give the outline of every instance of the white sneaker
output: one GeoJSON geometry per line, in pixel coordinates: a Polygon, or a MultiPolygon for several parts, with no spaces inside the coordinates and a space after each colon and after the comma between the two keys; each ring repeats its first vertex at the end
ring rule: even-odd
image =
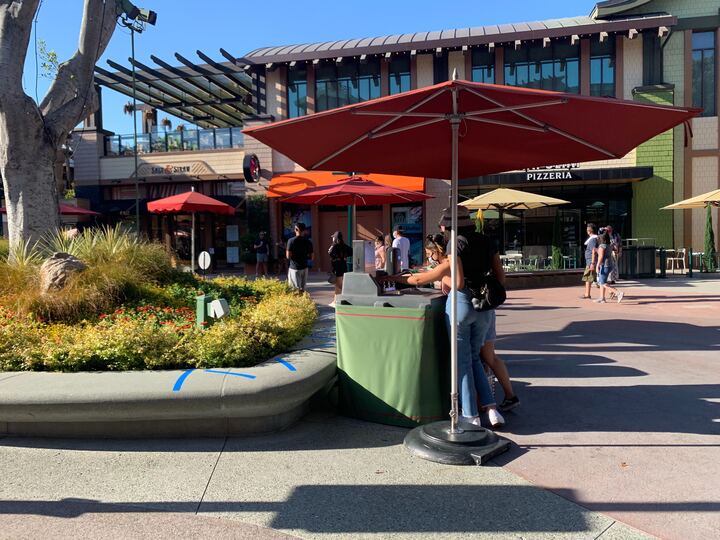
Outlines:
{"type": "Polygon", "coordinates": [[[622,300],[624,298],[624,294],[625,293],[621,292],[617,295],[617,303],[619,304],[622,300]]]}
{"type": "Polygon", "coordinates": [[[488,409],[487,413],[489,422],[491,427],[495,429],[499,428],[505,425],[505,421],[503,417],[497,409],[488,409]]]}
{"type": "Polygon", "coordinates": [[[460,416],[460,420],[466,423],[472,424],[479,427],[482,427],[481,418],[478,416],[470,417],[464,416],[460,416]]]}
{"type": "Polygon", "coordinates": [[[606,303],[606,300],[604,298],[600,298],[600,299],[595,300],[594,303],[599,303],[597,304],[606,303]]]}

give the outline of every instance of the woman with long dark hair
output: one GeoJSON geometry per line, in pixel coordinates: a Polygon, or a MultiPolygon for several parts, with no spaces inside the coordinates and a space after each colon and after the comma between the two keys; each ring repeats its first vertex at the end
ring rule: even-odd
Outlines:
{"type": "MultiPolygon", "coordinates": [[[[328,250],[331,261],[331,271],[335,278],[335,296],[342,293],[343,276],[347,269],[347,258],[352,256],[352,248],[344,243],[341,231],[335,231],[331,237],[332,243],[328,250]]],[[[332,305],[336,302],[334,298],[332,305]]]]}

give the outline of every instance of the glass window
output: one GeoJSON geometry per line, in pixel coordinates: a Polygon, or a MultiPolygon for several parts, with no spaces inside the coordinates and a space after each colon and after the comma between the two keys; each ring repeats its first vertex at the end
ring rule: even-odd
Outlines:
{"type": "Polygon", "coordinates": [[[287,86],[288,98],[288,109],[287,113],[289,118],[293,118],[303,116],[307,114],[307,71],[305,65],[288,68],[288,82],[287,86]]]}
{"type": "Polygon", "coordinates": [[[580,93],[579,58],[579,45],[571,45],[570,40],[553,40],[549,47],[543,47],[542,43],[535,43],[523,46],[519,49],[509,48],[505,50],[505,84],[509,85],[574,93],[580,93]]]}
{"type": "Polygon", "coordinates": [[[167,132],[167,147],[169,152],[182,151],[181,132],[177,131],[172,132],[167,132]]]}
{"type": "Polygon", "coordinates": [[[215,149],[226,149],[231,148],[230,133],[230,128],[219,128],[215,130],[215,149]]]}
{"type": "Polygon", "coordinates": [[[199,146],[199,141],[198,137],[199,131],[196,129],[186,129],[183,133],[183,149],[190,151],[198,150],[199,146]]]}
{"type": "Polygon", "coordinates": [[[715,79],[715,37],[714,32],[694,32],[692,39],[692,88],[693,106],[703,109],[703,116],[716,116],[715,79]]]}
{"type": "Polygon", "coordinates": [[[215,148],[214,135],[214,129],[206,129],[204,130],[200,130],[199,135],[199,146],[200,150],[210,150],[215,148]]]}
{"type": "Polygon", "coordinates": [[[244,144],[244,135],[241,127],[231,127],[232,144],[232,148],[242,148],[244,144]]]}
{"type": "MultiPolygon", "coordinates": [[[[167,152],[166,138],[166,134],[163,132],[158,132],[150,134],[151,144],[151,152],[167,152]]],[[[140,137],[138,137],[138,144],[140,153],[144,152],[140,137]]]]}
{"type": "Polygon", "coordinates": [[[348,59],[339,64],[326,63],[319,68],[316,73],[316,99],[318,112],[373,99],[380,96],[380,66],[378,58],[373,58],[364,63],[348,59]]]}
{"type": "Polygon", "coordinates": [[[495,54],[481,48],[476,48],[472,50],[472,65],[471,80],[475,82],[494,84],[495,80],[494,70],[495,66],[495,54]]]}
{"type": "Polygon", "coordinates": [[[590,50],[590,94],[593,96],[606,96],[615,97],[615,39],[607,39],[601,43],[599,39],[596,38],[591,41],[590,50]]]}
{"type": "Polygon", "coordinates": [[[407,91],[411,89],[410,57],[406,54],[401,55],[393,55],[390,62],[389,69],[389,93],[391,95],[407,91]]]}

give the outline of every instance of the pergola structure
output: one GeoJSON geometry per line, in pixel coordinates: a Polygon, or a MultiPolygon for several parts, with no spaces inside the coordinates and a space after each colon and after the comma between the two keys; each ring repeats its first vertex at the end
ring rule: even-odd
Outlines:
{"type": "Polygon", "coordinates": [[[174,66],[152,55],[151,59],[155,66],[150,66],[129,57],[130,68],[108,59],[108,64],[113,71],[97,66],[95,77],[97,84],[117,91],[129,97],[133,96],[133,79],[132,66],[135,66],[135,84],[137,100],[204,128],[217,128],[242,126],[245,118],[256,113],[264,99],[264,85],[257,74],[247,72],[247,66],[222,48],[221,53],[228,61],[217,62],[199,50],[195,52],[204,63],[195,63],[176,52],[175,57],[180,65],[174,66]]]}

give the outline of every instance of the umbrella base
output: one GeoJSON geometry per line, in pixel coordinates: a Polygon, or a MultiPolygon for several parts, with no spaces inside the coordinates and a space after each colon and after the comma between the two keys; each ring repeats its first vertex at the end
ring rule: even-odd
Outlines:
{"type": "Polygon", "coordinates": [[[409,432],[404,441],[405,448],[412,454],[426,460],[449,465],[482,465],[494,457],[508,450],[510,446],[510,441],[500,437],[491,431],[468,423],[458,424],[464,432],[457,434],[450,434],[450,420],[436,422],[418,427],[409,432]]]}

